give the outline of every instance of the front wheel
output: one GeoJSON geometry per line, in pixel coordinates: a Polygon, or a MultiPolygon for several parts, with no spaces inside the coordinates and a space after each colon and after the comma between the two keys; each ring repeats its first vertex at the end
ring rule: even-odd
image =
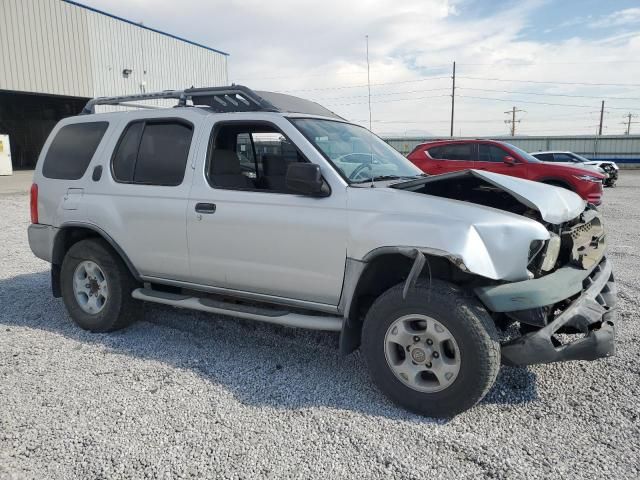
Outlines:
{"type": "Polygon", "coordinates": [[[494,323],[482,305],[473,297],[467,296],[453,285],[434,279],[431,283],[421,283],[409,291],[406,299],[402,298],[403,284],[396,285],[380,296],[371,307],[365,319],[362,335],[362,348],[371,376],[379,388],[397,404],[419,414],[434,417],[451,417],[473,406],[482,399],[494,383],[500,364],[500,348],[494,323]]]}

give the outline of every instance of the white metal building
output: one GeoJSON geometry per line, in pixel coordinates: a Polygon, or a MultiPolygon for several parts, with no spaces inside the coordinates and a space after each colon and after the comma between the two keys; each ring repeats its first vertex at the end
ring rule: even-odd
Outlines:
{"type": "Polygon", "coordinates": [[[182,88],[227,85],[227,53],[108,14],[69,0],[0,0],[0,134],[8,134],[11,141],[13,168],[29,168],[33,166],[48,134],[57,121],[66,116],[78,114],[89,98],[182,88]]]}

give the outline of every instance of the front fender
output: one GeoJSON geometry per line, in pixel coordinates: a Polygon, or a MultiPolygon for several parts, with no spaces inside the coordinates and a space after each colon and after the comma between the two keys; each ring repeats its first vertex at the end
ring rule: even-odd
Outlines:
{"type": "Polygon", "coordinates": [[[347,257],[366,262],[383,249],[405,249],[409,251],[417,249],[431,255],[447,257],[464,270],[494,280],[518,281],[528,279],[527,265],[531,242],[535,240],[548,240],[549,232],[540,222],[514,214],[465,202],[395,190],[391,192],[387,189],[368,189],[364,191],[350,188],[353,205],[349,210],[350,238],[347,257]],[[364,197],[368,204],[372,199],[377,209],[368,209],[360,197],[364,197]]]}

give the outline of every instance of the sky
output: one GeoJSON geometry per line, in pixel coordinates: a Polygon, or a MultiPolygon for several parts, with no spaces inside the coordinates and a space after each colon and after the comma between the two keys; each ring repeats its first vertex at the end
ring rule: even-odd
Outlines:
{"type": "Polygon", "coordinates": [[[372,130],[380,135],[419,136],[449,136],[451,115],[452,65],[456,61],[456,81],[454,134],[465,136],[508,135],[511,113],[504,113],[516,106],[516,135],[595,134],[599,121],[601,101],[605,100],[603,135],[625,134],[627,114],[632,113],[631,133],[640,132],[640,2],[621,0],[375,0],[326,0],[310,2],[302,0],[79,0],[85,4],[229,53],[229,81],[255,89],[277,91],[315,100],[349,120],[369,127],[366,35],[369,39],[369,64],[372,130]]]}

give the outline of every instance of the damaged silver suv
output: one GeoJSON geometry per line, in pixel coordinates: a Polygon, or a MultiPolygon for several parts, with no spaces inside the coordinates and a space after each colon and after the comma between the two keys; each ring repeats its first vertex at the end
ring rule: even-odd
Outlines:
{"type": "Polygon", "coordinates": [[[598,211],[567,190],[489,172],[467,171],[428,177],[370,131],[348,122],[316,103],[285,95],[230,86],[90,100],[81,115],[63,120],[54,128],[40,155],[31,192],[32,223],[27,232],[34,255],[50,262],[53,295],[62,298],[72,319],[82,328],[95,332],[113,331],[141,318],[143,301],[289,326],[340,332],[340,351],[346,354],[360,347],[375,384],[399,405],[420,414],[447,418],[475,405],[489,391],[501,366],[597,359],[613,354],[616,293],[612,268],[605,255],[605,235],[598,211]],[[176,103],[176,107],[95,113],[96,106],[139,103],[150,100],[176,103]],[[510,324],[512,334],[500,342],[497,329],[510,324]]]}

